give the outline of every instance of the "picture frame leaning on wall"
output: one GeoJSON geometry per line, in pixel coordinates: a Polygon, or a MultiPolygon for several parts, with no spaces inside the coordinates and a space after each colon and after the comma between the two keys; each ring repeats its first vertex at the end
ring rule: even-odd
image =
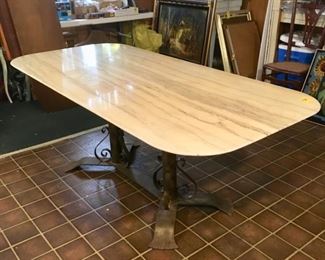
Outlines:
{"type": "Polygon", "coordinates": [[[302,92],[310,95],[316,98],[320,102],[321,106],[320,112],[311,118],[320,123],[325,124],[325,50],[317,49],[315,53],[308,72],[305,81],[303,85],[302,92]]]}
{"type": "Polygon", "coordinates": [[[160,49],[160,53],[192,62],[204,65],[207,65],[209,53],[215,8],[215,1],[211,0],[155,0],[155,13],[153,23],[153,27],[158,33],[162,34],[163,43],[160,49]]]}

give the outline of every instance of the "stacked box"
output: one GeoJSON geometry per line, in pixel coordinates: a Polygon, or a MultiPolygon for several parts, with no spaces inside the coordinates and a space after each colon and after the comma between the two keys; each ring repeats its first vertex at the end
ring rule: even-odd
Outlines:
{"type": "Polygon", "coordinates": [[[216,9],[217,13],[225,12],[230,11],[237,11],[241,9],[242,4],[242,0],[217,0],[217,5],[216,9]]]}

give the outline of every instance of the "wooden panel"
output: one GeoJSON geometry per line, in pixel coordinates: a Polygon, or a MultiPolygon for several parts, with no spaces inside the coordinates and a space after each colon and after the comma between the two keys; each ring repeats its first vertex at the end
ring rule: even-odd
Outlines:
{"type": "Polygon", "coordinates": [[[230,54],[232,58],[233,68],[235,73],[244,76],[252,78],[256,78],[257,64],[259,55],[260,45],[260,39],[257,27],[255,21],[233,24],[225,25],[225,32],[226,40],[230,54]]]}
{"type": "Polygon", "coordinates": [[[7,3],[7,1],[3,0],[1,0],[0,3],[0,34],[0,38],[1,44],[4,48],[6,57],[9,61],[10,60],[21,55],[21,53],[18,41],[9,11],[7,3]]]}
{"type": "Polygon", "coordinates": [[[98,44],[24,56],[12,61],[12,65],[54,90],[147,143],[160,150],[183,155],[212,155],[230,152],[250,144],[315,114],[320,108],[320,104],[312,97],[306,94],[199,65],[126,45],[114,44],[98,44]]]}
{"type": "Polygon", "coordinates": [[[139,9],[139,11],[147,11],[145,12],[153,11],[154,1],[155,0],[135,0],[133,1],[137,4],[136,5],[139,9]]]}
{"type": "Polygon", "coordinates": [[[252,17],[252,18],[256,23],[258,27],[259,35],[262,36],[265,18],[268,2],[268,0],[244,0],[242,8],[245,9],[250,10],[252,17]]]}
{"type": "Polygon", "coordinates": [[[59,49],[64,48],[64,42],[60,25],[56,12],[55,3],[53,0],[9,0],[8,4],[11,15],[22,53],[23,54],[27,54],[44,51],[59,49]]]}
{"type": "MultiPolygon", "coordinates": [[[[45,51],[61,49],[65,47],[62,32],[56,11],[55,1],[51,0],[6,0],[8,5],[14,27],[22,54],[28,54],[45,51]]],[[[33,94],[35,95],[45,110],[50,112],[64,109],[75,105],[64,97],[37,82],[32,80],[31,82],[33,94]]]]}

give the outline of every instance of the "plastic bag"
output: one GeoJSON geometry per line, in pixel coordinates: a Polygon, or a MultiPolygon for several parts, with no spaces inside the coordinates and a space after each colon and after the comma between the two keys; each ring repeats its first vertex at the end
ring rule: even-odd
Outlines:
{"type": "Polygon", "coordinates": [[[158,33],[157,33],[153,30],[149,29],[149,25],[145,24],[135,24],[133,28],[133,37],[134,45],[139,48],[145,49],[150,51],[157,52],[162,44],[162,35],[158,33]]]}

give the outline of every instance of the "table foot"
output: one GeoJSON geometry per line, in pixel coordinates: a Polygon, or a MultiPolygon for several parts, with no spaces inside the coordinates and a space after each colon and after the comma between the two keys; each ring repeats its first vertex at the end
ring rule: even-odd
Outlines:
{"type": "Polygon", "coordinates": [[[102,128],[101,132],[105,135],[101,141],[97,144],[94,150],[94,157],[85,157],[77,161],[72,162],[66,167],[66,172],[71,172],[78,169],[81,169],[85,171],[93,172],[114,171],[113,167],[124,164],[127,168],[132,164],[135,158],[136,149],[140,146],[132,145],[131,148],[128,148],[124,140],[124,132],[116,126],[110,124],[102,128]],[[105,148],[100,150],[100,148],[103,143],[108,137],[110,140],[111,148],[105,148]]]}
{"type": "Polygon", "coordinates": [[[115,171],[115,169],[117,165],[110,162],[109,161],[101,162],[96,158],[94,157],[84,157],[77,161],[72,162],[68,164],[65,168],[65,172],[69,173],[80,169],[86,172],[110,172],[115,171]]]}
{"type": "Polygon", "coordinates": [[[192,206],[207,207],[211,207],[217,209],[219,209],[229,215],[233,212],[233,205],[231,201],[227,199],[222,198],[214,194],[201,192],[197,192],[190,196],[180,197],[177,202],[178,205],[183,206],[192,206]]]}
{"type": "Polygon", "coordinates": [[[169,209],[159,209],[156,216],[156,222],[153,239],[149,245],[149,247],[156,249],[165,249],[165,250],[178,248],[177,244],[176,244],[174,236],[174,232],[176,217],[176,206],[174,206],[169,209]]]}

